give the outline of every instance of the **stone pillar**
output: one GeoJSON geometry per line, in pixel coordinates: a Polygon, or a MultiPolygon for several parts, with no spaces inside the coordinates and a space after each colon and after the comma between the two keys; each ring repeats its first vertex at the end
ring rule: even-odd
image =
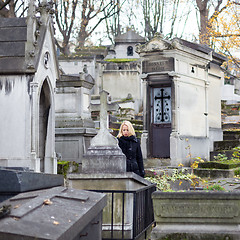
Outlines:
{"type": "Polygon", "coordinates": [[[180,163],[179,156],[178,151],[179,153],[179,132],[180,124],[179,113],[180,109],[179,105],[180,101],[179,92],[179,84],[178,77],[177,75],[173,75],[172,81],[173,81],[172,100],[172,131],[170,135],[170,154],[171,164],[172,166],[176,166],[180,163]]]}
{"type": "Polygon", "coordinates": [[[141,136],[141,146],[143,159],[146,160],[148,155],[148,139],[147,122],[147,85],[146,76],[142,76],[142,80],[143,80],[142,84],[143,96],[142,94],[143,100],[143,132],[141,136]]]}
{"type": "Polygon", "coordinates": [[[36,130],[37,132],[36,124],[36,120],[37,114],[36,116],[37,107],[36,102],[37,95],[38,83],[34,82],[32,82],[31,85],[32,96],[31,107],[31,113],[32,111],[31,118],[31,154],[32,168],[33,168],[35,172],[40,172],[40,160],[41,159],[37,158],[36,149],[36,130]]]}

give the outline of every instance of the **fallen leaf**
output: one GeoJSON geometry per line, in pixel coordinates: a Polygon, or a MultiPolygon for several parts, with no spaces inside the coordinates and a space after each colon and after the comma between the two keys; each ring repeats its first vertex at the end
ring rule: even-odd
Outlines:
{"type": "Polygon", "coordinates": [[[43,204],[47,205],[51,205],[52,203],[53,202],[49,199],[45,199],[47,200],[44,200],[43,204]]]}

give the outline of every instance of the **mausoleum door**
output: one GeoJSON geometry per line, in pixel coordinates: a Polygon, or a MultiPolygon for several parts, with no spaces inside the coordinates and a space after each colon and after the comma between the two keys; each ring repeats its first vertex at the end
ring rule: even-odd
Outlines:
{"type": "Polygon", "coordinates": [[[171,87],[153,87],[151,93],[151,112],[150,135],[150,149],[152,157],[161,158],[170,158],[170,144],[171,122],[172,118],[171,113],[171,87]]]}

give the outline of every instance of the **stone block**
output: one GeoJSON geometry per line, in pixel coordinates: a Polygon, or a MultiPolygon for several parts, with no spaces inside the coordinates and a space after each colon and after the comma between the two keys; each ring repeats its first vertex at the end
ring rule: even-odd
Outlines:
{"type": "Polygon", "coordinates": [[[169,239],[173,240],[178,239],[204,240],[211,239],[217,240],[228,239],[239,239],[240,229],[239,231],[240,216],[239,212],[240,202],[240,193],[234,192],[235,193],[225,192],[163,192],[157,191],[152,194],[156,226],[153,230],[151,236],[151,240],[161,240],[169,239]]]}
{"type": "Polygon", "coordinates": [[[234,169],[203,169],[197,168],[199,169],[194,169],[194,174],[202,178],[209,178],[213,179],[218,178],[233,178],[234,176],[234,169]]]}
{"type": "Polygon", "coordinates": [[[9,168],[0,168],[0,202],[20,193],[30,191],[44,189],[63,185],[64,183],[64,179],[62,175],[52,174],[38,173],[31,171],[28,170],[24,168],[17,168],[13,169],[9,168]]]}
{"type": "Polygon", "coordinates": [[[20,194],[2,203],[6,206],[12,205],[11,212],[0,219],[0,240],[14,240],[25,239],[32,240],[37,239],[60,240],[75,240],[79,239],[90,240],[101,240],[102,210],[106,204],[106,195],[101,193],[97,193],[61,187],[52,188],[52,189],[29,192],[20,194]]]}
{"type": "Polygon", "coordinates": [[[117,146],[104,146],[102,147],[98,146],[94,147],[90,146],[82,161],[82,172],[85,173],[122,173],[126,172],[126,156],[123,154],[121,149],[117,146]]]}

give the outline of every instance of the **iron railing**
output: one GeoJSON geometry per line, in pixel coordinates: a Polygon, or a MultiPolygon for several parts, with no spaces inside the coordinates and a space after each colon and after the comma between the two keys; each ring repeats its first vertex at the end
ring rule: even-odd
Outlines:
{"type": "Polygon", "coordinates": [[[92,191],[104,193],[111,195],[111,222],[110,235],[109,233],[110,238],[101,238],[104,240],[118,240],[122,239],[127,240],[136,240],[143,236],[145,240],[147,236],[147,231],[154,223],[154,217],[153,206],[151,196],[154,191],[156,191],[156,187],[153,183],[151,185],[134,190],[92,190],[92,191]],[[132,227],[132,233],[130,238],[126,236],[125,231],[126,231],[124,222],[126,210],[125,207],[125,199],[130,193],[134,196],[130,198],[133,201],[132,206],[133,206],[131,210],[133,218],[132,227]],[[114,218],[115,196],[117,194],[121,194],[122,203],[121,206],[122,207],[121,211],[121,218],[122,220],[120,230],[122,234],[118,234],[118,237],[114,236],[114,218]]]}

